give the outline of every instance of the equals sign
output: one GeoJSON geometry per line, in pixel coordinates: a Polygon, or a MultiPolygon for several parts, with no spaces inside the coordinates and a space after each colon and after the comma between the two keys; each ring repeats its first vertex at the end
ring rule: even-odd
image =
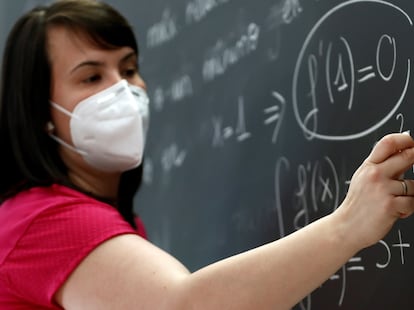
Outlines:
{"type": "MultiPolygon", "coordinates": [[[[348,271],[363,271],[366,269],[362,266],[352,266],[347,268],[348,271]]],[[[349,260],[349,263],[360,263],[361,261],[361,257],[354,257],[349,260]]]]}
{"type": "Polygon", "coordinates": [[[362,68],[358,70],[358,74],[362,75],[362,77],[358,79],[358,82],[361,83],[365,82],[371,79],[376,77],[376,75],[374,71],[373,66],[368,66],[363,68],[362,68]]]}

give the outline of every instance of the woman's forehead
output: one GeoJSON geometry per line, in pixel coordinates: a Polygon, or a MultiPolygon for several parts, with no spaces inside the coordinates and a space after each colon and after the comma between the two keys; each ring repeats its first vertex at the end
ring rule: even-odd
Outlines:
{"type": "Polygon", "coordinates": [[[99,46],[88,34],[75,31],[62,27],[54,27],[48,30],[48,53],[52,65],[58,63],[65,65],[72,65],[70,63],[84,61],[85,59],[92,60],[100,60],[106,57],[110,54],[115,56],[119,54],[121,58],[124,53],[133,52],[132,47],[118,47],[113,49],[109,49],[103,46],[99,46]]]}

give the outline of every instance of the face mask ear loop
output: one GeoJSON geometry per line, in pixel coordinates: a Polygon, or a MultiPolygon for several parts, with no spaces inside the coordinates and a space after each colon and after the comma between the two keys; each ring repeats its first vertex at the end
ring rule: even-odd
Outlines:
{"type": "MultiPolygon", "coordinates": [[[[55,135],[51,133],[49,133],[49,136],[53,139],[60,144],[77,153],[82,155],[86,155],[87,153],[84,151],[77,149],[73,146],[69,144],[60,138],[55,135]]],[[[50,103],[52,106],[66,115],[70,117],[74,117],[77,118],[77,116],[73,114],[57,104],[51,101],[50,102],[50,103]]]]}
{"type": "Polygon", "coordinates": [[[49,133],[49,136],[54,140],[65,147],[66,147],[71,150],[77,153],[82,155],[86,155],[87,153],[81,150],[77,149],[71,145],[65,142],[65,141],[53,134],[49,133]]]}
{"type": "Polygon", "coordinates": [[[78,119],[80,119],[74,114],[65,109],[59,105],[52,101],[50,101],[50,104],[55,108],[66,115],[72,118],[72,117],[78,119]]]}

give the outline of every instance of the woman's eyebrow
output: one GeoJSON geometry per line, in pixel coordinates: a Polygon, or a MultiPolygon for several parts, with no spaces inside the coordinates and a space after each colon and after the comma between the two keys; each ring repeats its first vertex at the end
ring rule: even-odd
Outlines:
{"type": "Polygon", "coordinates": [[[74,67],[70,72],[70,74],[71,74],[77,70],[83,67],[88,66],[92,66],[96,67],[99,66],[103,66],[103,62],[87,60],[87,61],[82,62],[74,67]]]}
{"type": "MultiPolygon", "coordinates": [[[[103,62],[90,60],[86,60],[75,66],[70,72],[70,74],[83,67],[88,66],[95,66],[93,67],[103,66],[104,64],[103,62]]],[[[136,53],[134,51],[127,54],[123,57],[121,59],[119,62],[122,63],[126,62],[137,57],[136,53]]]]}

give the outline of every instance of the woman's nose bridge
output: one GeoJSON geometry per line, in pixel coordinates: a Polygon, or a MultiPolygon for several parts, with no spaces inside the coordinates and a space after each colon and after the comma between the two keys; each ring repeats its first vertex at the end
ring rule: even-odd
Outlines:
{"type": "Polygon", "coordinates": [[[111,69],[109,73],[109,76],[108,81],[109,79],[109,84],[113,85],[114,84],[125,78],[123,76],[122,78],[121,72],[118,71],[120,70],[111,69]]]}
{"type": "MultiPolygon", "coordinates": [[[[122,72],[116,68],[111,69],[109,70],[108,77],[108,87],[117,83],[125,78],[126,77],[122,76],[122,72]]],[[[146,84],[143,78],[138,73],[138,76],[133,79],[133,84],[136,84],[144,89],[147,89],[146,84]]]]}

